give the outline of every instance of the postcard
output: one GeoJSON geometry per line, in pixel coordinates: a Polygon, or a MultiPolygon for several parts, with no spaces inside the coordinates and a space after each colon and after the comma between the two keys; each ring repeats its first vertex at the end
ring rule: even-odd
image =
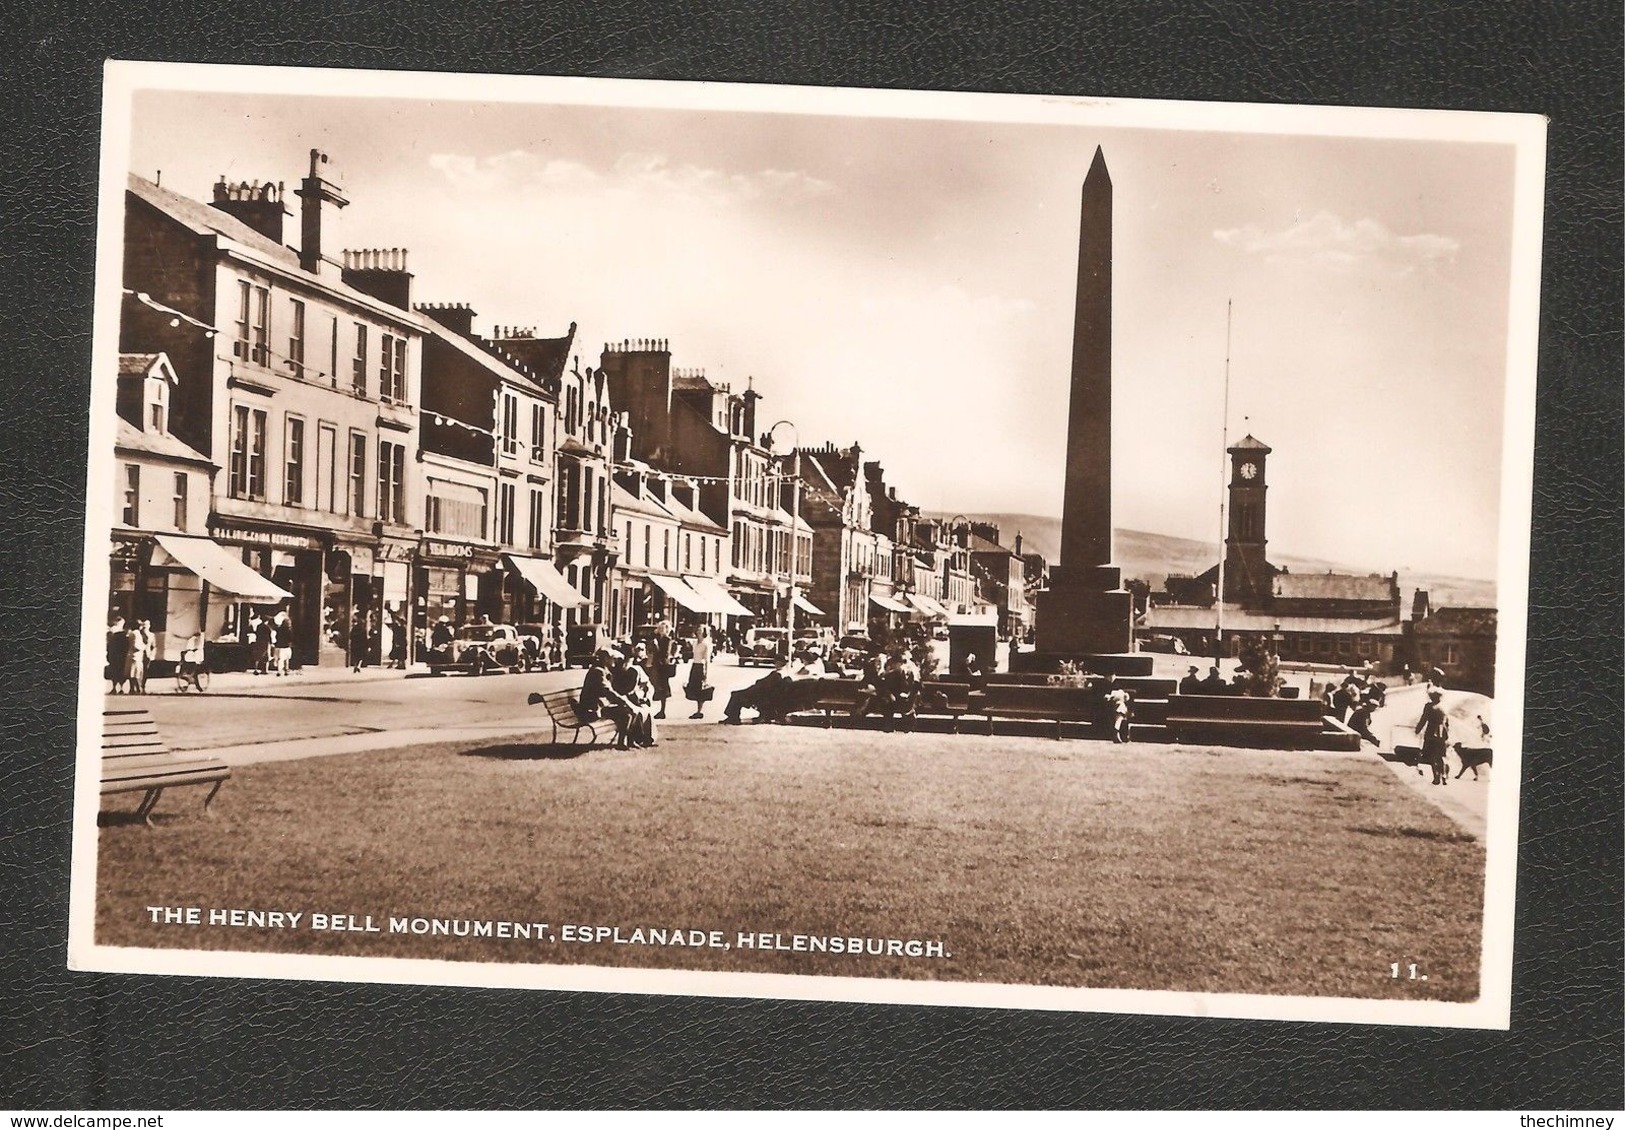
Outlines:
{"type": "Polygon", "coordinates": [[[1494,114],[112,62],[105,75],[69,964],[83,970],[1495,1028],[1509,1026],[1545,143],[1543,119],[1494,114]]]}

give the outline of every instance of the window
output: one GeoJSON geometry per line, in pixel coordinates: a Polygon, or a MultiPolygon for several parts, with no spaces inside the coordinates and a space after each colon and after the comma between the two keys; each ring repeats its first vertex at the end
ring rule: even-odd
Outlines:
{"type": "Polygon", "coordinates": [[[174,489],[173,496],[173,524],[176,531],[185,532],[188,527],[188,475],[184,472],[175,472],[173,480],[174,489]]]}
{"type": "Polygon", "coordinates": [[[546,416],[545,406],[540,403],[532,404],[531,434],[531,462],[542,463],[546,461],[545,429],[546,416]]]}
{"type": "Polygon", "coordinates": [[[252,335],[252,349],[251,358],[256,364],[269,365],[270,309],[270,293],[267,287],[255,287],[255,317],[252,335]]]}
{"type": "Polygon", "coordinates": [[[125,480],[122,522],[125,526],[134,527],[139,525],[140,467],[135,464],[125,464],[125,480]]]}
{"type": "Polygon", "coordinates": [[[516,456],[519,450],[518,429],[518,399],[514,394],[503,392],[502,399],[501,437],[503,455],[516,456]]]}
{"type": "Polygon", "coordinates": [[[486,537],[487,494],[484,490],[467,484],[430,479],[427,487],[425,528],[426,532],[479,538],[486,537]]]}
{"type": "Polygon", "coordinates": [[[304,420],[291,416],[286,420],[285,445],[285,469],[284,504],[291,506],[303,506],[303,494],[305,457],[304,420]]]}
{"type": "Polygon", "coordinates": [[[296,299],[290,299],[291,317],[288,345],[288,366],[293,376],[303,380],[305,373],[305,320],[306,308],[304,302],[296,299]]]}
{"type": "Polygon", "coordinates": [[[579,389],[573,385],[566,392],[565,430],[572,435],[577,432],[577,407],[579,399],[579,389]]]}
{"type": "Polygon", "coordinates": [[[592,502],[594,495],[594,469],[589,466],[583,468],[583,491],[584,511],[581,517],[580,529],[590,532],[593,528],[592,521],[592,502]]]}
{"type": "Polygon", "coordinates": [[[1461,663],[1461,655],[1460,650],[1457,644],[1453,642],[1446,642],[1444,645],[1444,657],[1443,662],[1447,665],[1457,665],[1461,663]]]}
{"type": "Polygon", "coordinates": [[[349,497],[352,515],[359,517],[365,516],[367,452],[367,437],[359,432],[351,432],[350,438],[349,483],[349,497]]]}
{"type": "Polygon", "coordinates": [[[377,516],[381,521],[405,523],[406,519],[404,493],[404,457],[405,449],[403,445],[381,441],[378,446],[378,495],[377,516]]]}
{"type": "Polygon", "coordinates": [[[245,360],[249,358],[250,348],[252,300],[252,284],[246,280],[239,280],[239,310],[236,322],[236,341],[234,347],[234,356],[245,360]]]}
{"type": "Polygon", "coordinates": [[[580,529],[578,488],[580,471],[580,465],[573,459],[561,460],[557,490],[556,522],[562,529],[575,530],[580,529]]]}
{"type": "Polygon", "coordinates": [[[358,396],[365,396],[367,392],[367,364],[368,328],[365,324],[356,323],[356,347],[352,362],[353,389],[358,396]]]}
{"type": "Polygon", "coordinates": [[[149,378],[146,382],[148,402],[148,414],[150,430],[156,434],[164,434],[167,430],[167,404],[169,397],[169,386],[167,381],[161,378],[149,378]]]}
{"type": "Polygon", "coordinates": [[[529,516],[527,546],[533,550],[540,550],[545,542],[545,496],[543,491],[533,487],[529,493],[529,516]]]}
{"type": "Polygon", "coordinates": [[[380,334],[379,395],[381,399],[399,403],[405,401],[405,362],[406,340],[390,334],[380,334]]]}
{"type": "Polygon", "coordinates": [[[509,482],[504,482],[499,485],[497,517],[497,540],[508,545],[514,544],[514,533],[516,498],[515,485],[509,482]]]}
{"type": "Polygon", "coordinates": [[[663,569],[670,570],[671,566],[672,532],[669,528],[663,529],[663,544],[662,565],[663,569]]]}
{"type": "Polygon", "coordinates": [[[692,566],[692,535],[686,531],[683,536],[683,553],[682,570],[686,572],[691,570],[692,566]]]}
{"type": "Polygon", "coordinates": [[[267,414],[263,411],[239,405],[234,407],[228,487],[229,497],[263,500],[265,496],[265,453],[267,414]]]}
{"type": "Polygon", "coordinates": [[[317,460],[317,493],[316,504],[319,509],[332,513],[338,513],[343,499],[336,491],[336,443],[337,429],[333,424],[323,423],[319,425],[317,460]]]}
{"type": "Polygon", "coordinates": [[[651,555],[652,527],[646,522],[643,528],[643,563],[646,567],[651,565],[651,555]]]}

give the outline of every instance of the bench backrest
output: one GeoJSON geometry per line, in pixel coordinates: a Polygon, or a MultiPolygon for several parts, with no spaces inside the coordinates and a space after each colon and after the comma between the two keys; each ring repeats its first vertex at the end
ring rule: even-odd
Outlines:
{"type": "Polygon", "coordinates": [[[145,756],[170,752],[159,733],[155,719],[147,708],[120,708],[103,711],[103,758],[145,756]]]}
{"type": "Polygon", "coordinates": [[[579,726],[583,721],[577,713],[576,706],[579,696],[577,691],[561,690],[543,694],[541,701],[554,721],[579,726]]]}
{"type": "Polygon", "coordinates": [[[1318,700],[1287,699],[1239,696],[1176,695],[1170,702],[1170,715],[1183,718],[1235,721],[1279,721],[1318,722],[1324,714],[1324,708],[1318,700]]]}
{"type": "Polygon", "coordinates": [[[985,692],[986,704],[990,710],[1013,707],[1033,709],[1052,709],[1072,714],[1101,708],[1101,695],[1094,689],[1041,685],[1001,684],[989,684],[985,692]]]}

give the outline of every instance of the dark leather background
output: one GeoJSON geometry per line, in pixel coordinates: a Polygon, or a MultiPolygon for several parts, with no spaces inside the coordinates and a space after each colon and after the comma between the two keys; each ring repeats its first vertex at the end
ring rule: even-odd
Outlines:
{"type": "Polygon", "coordinates": [[[561,6],[329,3],[318,5],[9,5],[0,32],[0,335],[4,607],[0,838],[0,1107],[794,1106],[1367,1107],[1621,1108],[1621,255],[1621,13],[1618,1],[1559,4],[1129,4],[1077,12],[1069,4],[826,4],[667,7],[619,0],[561,6]],[[1513,1029],[1510,1034],[895,1007],[77,975],[64,969],[74,702],[71,650],[77,632],[101,61],[106,57],[514,72],[1527,111],[1551,116],[1541,352],[1526,774],[1523,786],[1513,1029]]]}

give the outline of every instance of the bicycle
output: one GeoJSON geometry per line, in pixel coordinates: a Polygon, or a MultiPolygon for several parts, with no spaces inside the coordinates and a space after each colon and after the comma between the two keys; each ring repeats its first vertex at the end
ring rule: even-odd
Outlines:
{"type": "Polygon", "coordinates": [[[196,649],[187,649],[182,652],[175,673],[176,693],[186,693],[189,688],[201,693],[208,689],[210,678],[210,674],[203,662],[202,653],[196,649]]]}

